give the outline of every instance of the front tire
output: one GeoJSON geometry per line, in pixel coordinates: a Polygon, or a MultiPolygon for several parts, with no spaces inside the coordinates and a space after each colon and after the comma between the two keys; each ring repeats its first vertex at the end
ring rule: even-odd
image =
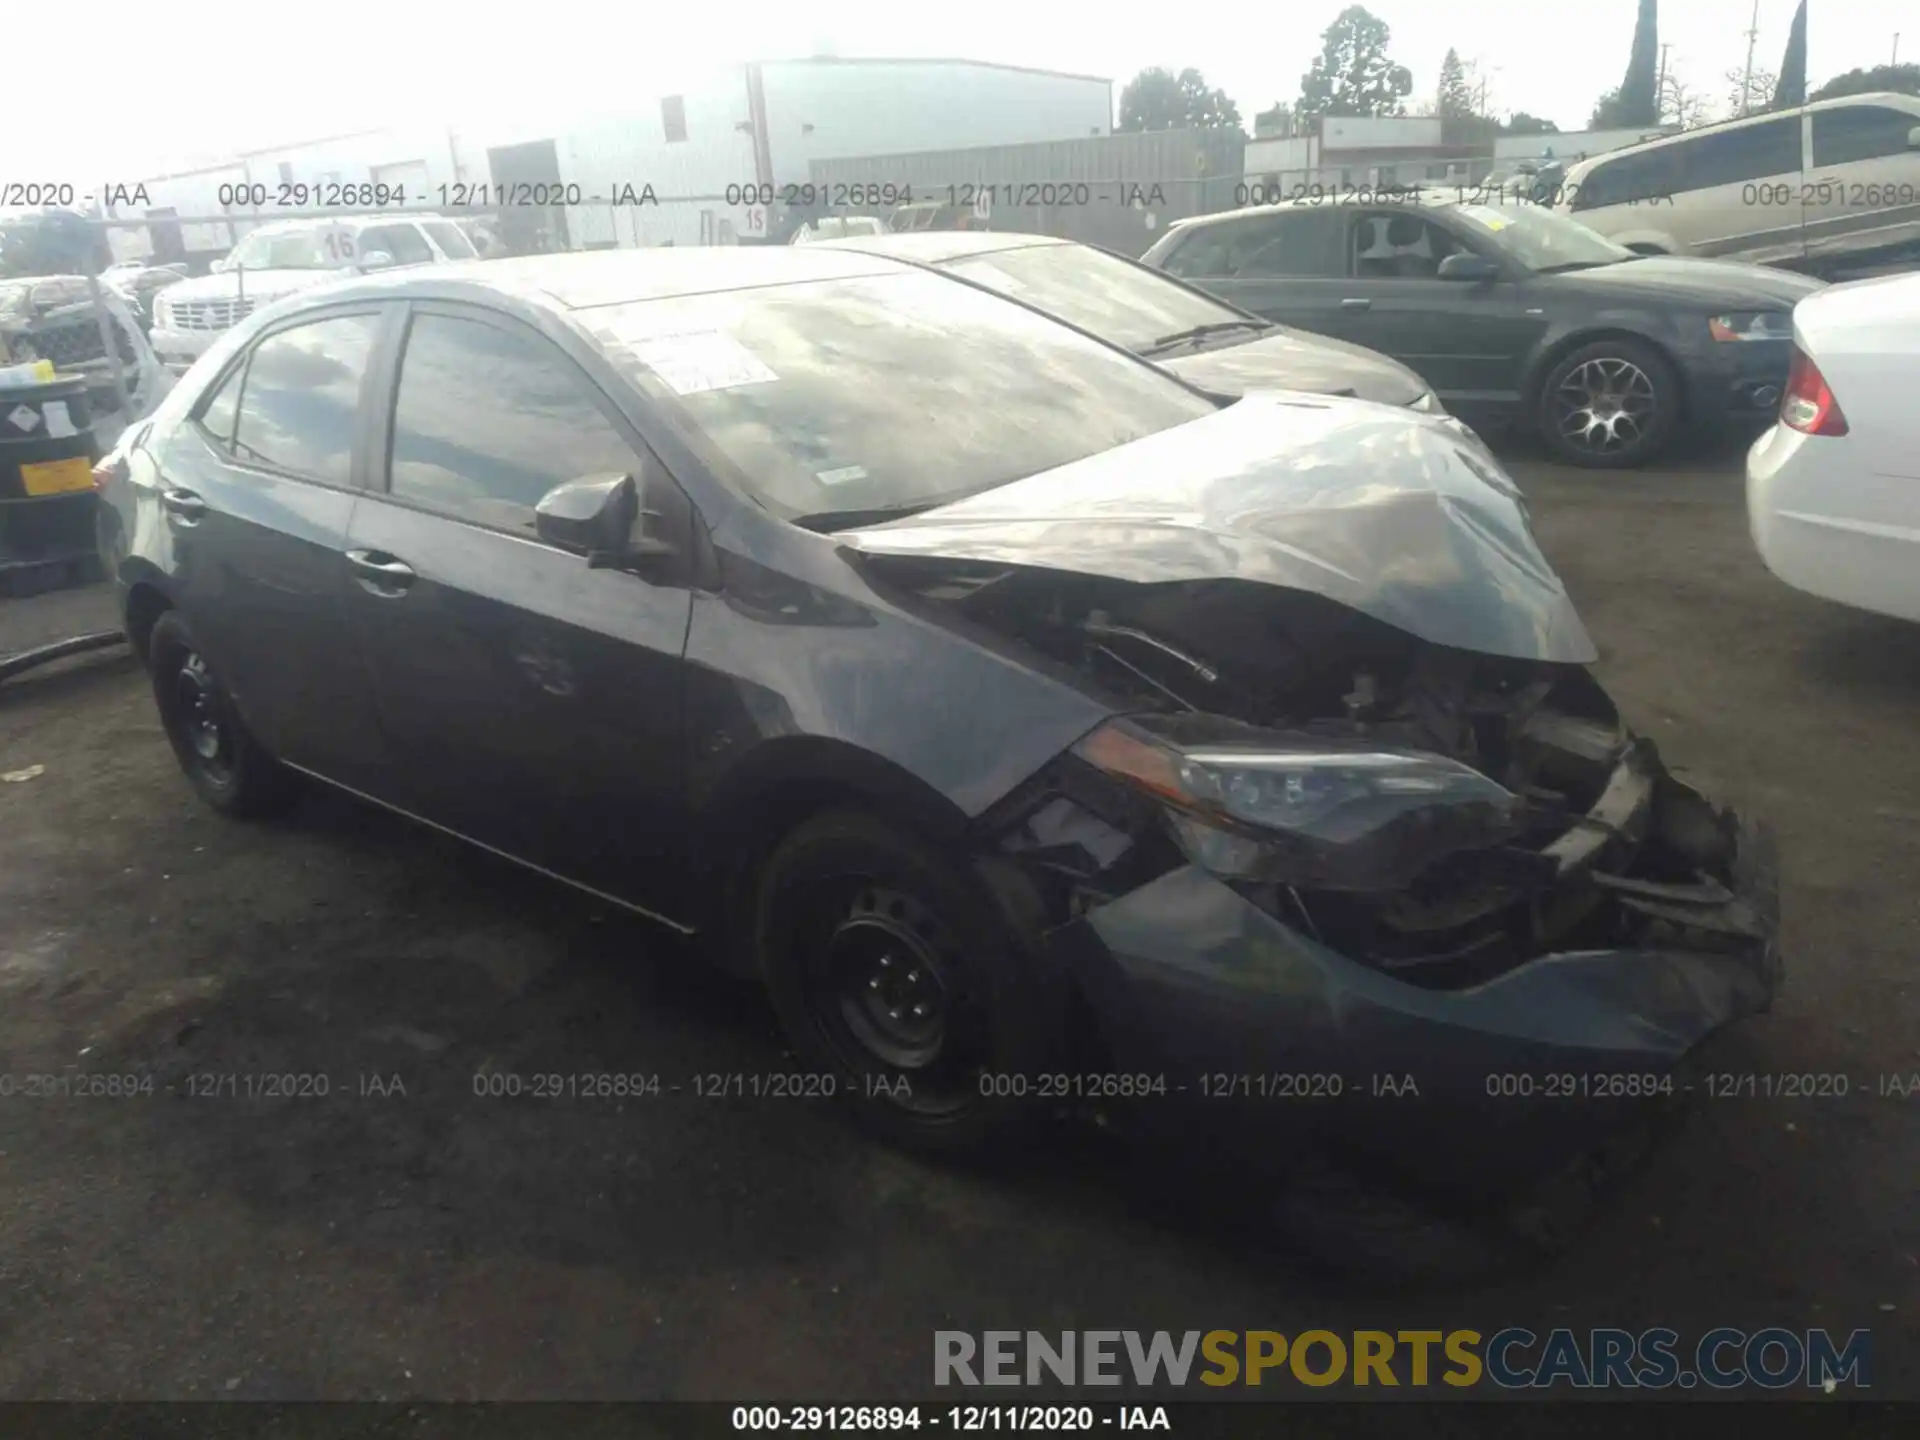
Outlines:
{"type": "Polygon", "coordinates": [[[755,933],[758,962],[783,1028],[805,1066],[834,1078],[835,1090],[865,1127],[904,1147],[935,1154],[977,1155],[1010,1149],[1049,1114],[1033,1079],[1050,1072],[1063,1046],[1061,987],[1045,957],[966,861],[866,812],[842,809],[800,824],[775,850],[761,873],[755,933]]]}
{"type": "Polygon", "coordinates": [[[1677,372],[1661,353],[1644,342],[1624,338],[1601,340],[1576,349],[1555,363],[1543,380],[1537,400],[1536,425],[1543,442],[1558,459],[1587,468],[1629,468],[1647,463],[1667,449],[1679,420],[1681,395],[1677,372]]]}
{"type": "Polygon", "coordinates": [[[237,817],[258,817],[282,809],[294,793],[293,777],[264,750],[245,727],[231,699],[206,662],[188,624],[176,611],[167,611],[155,622],[148,641],[147,662],[161,723],[185,775],[201,798],[215,810],[237,817]]]}

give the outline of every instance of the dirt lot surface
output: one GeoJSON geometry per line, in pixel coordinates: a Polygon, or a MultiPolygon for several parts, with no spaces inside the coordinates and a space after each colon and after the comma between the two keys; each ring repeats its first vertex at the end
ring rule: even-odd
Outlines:
{"type": "MultiPolygon", "coordinates": [[[[1920,631],[1821,604],[1775,584],[1750,552],[1735,456],[1696,469],[1596,477],[1515,460],[1543,538],[1603,651],[1601,671],[1624,709],[1689,779],[1774,821],[1783,850],[1789,986],[1773,1015],[1749,1023],[1736,1054],[1742,1069],[1848,1076],[1845,1099],[1710,1101],[1564,1258],[1493,1282],[1393,1292],[1312,1281],[1253,1236],[1198,1217],[1135,1184],[1152,1159],[1071,1141],[1021,1175],[966,1174],[904,1158],[854,1134],[818,1102],[695,1098],[543,1102],[476,1097],[476,1072],[769,1073],[787,1064],[768,1011],[753,993],[706,977],[686,949],[539,878],[353,803],[320,794],[266,827],[217,820],[191,797],[161,736],[143,677],[124,653],[69,662],[0,686],[0,772],[43,766],[36,778],[0,784],[0,1073],[151,1074],[153,1095],[0,1101],[0,1398],[880,1398],[928,1393],[934,1329],[1498,1327],[1871,1327],[1877,1395],[1920,1395],[1920,1100],[1880,1096],[1881,1077],[1920,1075],[1920,631]],[[281,1099],[194,1093],[204,1075],[327,1077],[328,1095],[281,1099]]],[[[0,654],[111,620],[103,594],[64,592],[0,605],[0,654]]]]}

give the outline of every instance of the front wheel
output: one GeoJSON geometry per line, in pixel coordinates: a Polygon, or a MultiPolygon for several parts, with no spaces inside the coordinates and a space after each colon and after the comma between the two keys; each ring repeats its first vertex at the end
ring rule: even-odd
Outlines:
{"type": "Polygon", "coordinates": [[[155,623],[148,640],[148,667],[163,728],[189,783],[210,806],[226,814],[251,817],[282,809],[294,791],[293,777],[264,750],[246,728],[227,693],[200,652],[191,630],[178,612],[168,611],[155,623]]]}
{"type": "Polygon", "coordinates": [[[1062,1041],[1060,987],[1046,959],[966,861],[868,813],[848,810],[818,816],[801,825],[776,848],[761,874],[755,931],[759,964],[783,1028],[804,1065],[828,1076],[864,1125],[898,1144],[932,1153],[977,1154],[999,1150],[1028,1135],[1047,1112],[1032,1078],[1050,1073],[1062,1041]]]}
{"type": "Polygon", "coordinates": [[[1631,339],[1606,339],[1578,348],[1560,359],[1543,379],[1538,398],[1537,425],[1543,442],[1559,459],[1590,468],[1627,468],[1647,463],[1667,447],[1680,415],[1679,379],[1671,364],[1653,346],[1631,339]]]}

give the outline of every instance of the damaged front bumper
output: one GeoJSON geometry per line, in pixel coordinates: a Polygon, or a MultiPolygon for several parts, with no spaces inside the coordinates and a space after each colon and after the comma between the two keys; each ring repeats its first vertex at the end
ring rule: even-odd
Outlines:
{"type": "Polygon", "coordinates": [[[1763,827],[1719,809],[1665,772],[1649,747],[1635,746],[1622,759],[1595,814],[1614,808],[1617,821],[1571,831],[1557,857],[1568,880],[1555,894],[1579,893],[1621,943],[1540,955],[1463,989],[1424,986],[1343,954],[1308,931],[1309,914],[1290,912],[1190,864],[1173,869],[1053,932],[1057,954],[1088,1002],[1115,1072],[1163,1077],[1169,1104],[1140,1104],[1128,1120],[1196,1144],[1283,1159],[1294,1144],[1316,1141],[1433,1183],[1495,1188],[1564,1163],[1642,1112],[1685,1091],[1686,1060],[1719,1029],[1768,1008],[1782,980],[1775,845],[1763,827]],[[1648,867],[1644,857],[1661,846],[1663,817],[1712,817],[1724,851],[1714,873],[1674,884],[1671,865],[1648,867]],[[1623,847],[1642,863],[1621,864],[1623,847]]]}

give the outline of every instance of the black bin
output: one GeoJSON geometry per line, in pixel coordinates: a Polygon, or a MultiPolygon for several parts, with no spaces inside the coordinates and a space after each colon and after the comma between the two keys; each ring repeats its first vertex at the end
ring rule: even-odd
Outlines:
{"type": "Polygon", "coordinates": [[[23,595],[95,578],[98,572],[95,526],[98,498],[92,487],[92,467],[100,457],[92,428],[85,378],[57,375],[53,380],[24,386],[0,385],[0,594],[23,595]]]}

